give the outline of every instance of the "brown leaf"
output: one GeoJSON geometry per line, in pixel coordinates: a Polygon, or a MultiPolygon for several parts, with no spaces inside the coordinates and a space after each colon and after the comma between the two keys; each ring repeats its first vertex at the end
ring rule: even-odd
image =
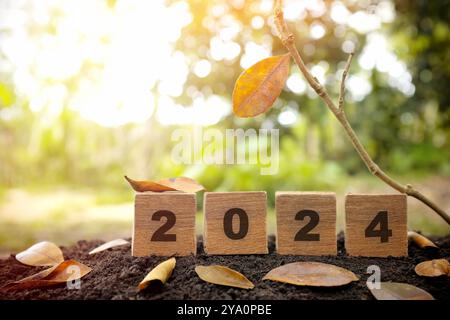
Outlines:
{"type": "Polygon", "coordinates": [[[117,239],[105,243],[90,251],[89,254],[90,255],[100,252],[104,251],[111,248],[124,245],[129,244],[129,242],[123,239],[117,239]]]}
{"type": "Polygon", "coordinates": [[[92,269],[85,265],[74,260],[66,260],[57,265],[33,275],[17,281],[10,283],[0,289],[5,290],[11,290],[28,289],[46,287],[63,283],[79,279],[89,273],[92,269]],[[75,273],[73,267],[78,268],[75,273]]]}
{"type": "Polygon", "coordinates": [[[167,187],[172,188],[175,190],[180,191],[191,193],[195,193],[199,191],[204,190],[204,187],[194,180],[190,178],[184,177],[178,177],[180,178],[175,178],[165,179],[157,181],[158,184],[163,185],[167,187]]]}
{"type": "Polygon", "coordinates": [[[435,300],[429,293],[424,290],[409,284],[392,282],[380,282],[380,289],[372,288],[374,289],[369,289],[373,295],[377,300],[435,300]]]}
{"type": "Polygon", "coordinates": [[[280,94],[284,86],[289,73],[290,54],[270,57],[258,62],[242,73],[237,80],[233,92],[233,112],[240,117],[253,117],[265,112],[269,109],[280,94]]]}
{"type": "Polygon", "coordinates": [[[16,254],[15,258],[20,262],[27,265],[34,266],[52,266],[56,265],[60,263],[64,260],[63,254],[61,250],[58,246],[51,242],[45,241],[34,244],[29,248],[22,252],[16,254]]]}
{"type": "Polygon", "coordinates": [[[139,292],[147,287],[153,282],[157,281],[163,284],[169,279],[176,265],[176,258],[171,258],[159,264],[149,272],[145,278],[139,283],[138,288],[139,292]]]}
{"type": "Polygon", "coordinates": [[[160,180],[155,182],[151,181],[137,181],[125,176],[125,178],[129,183],[135,191],[140,192],[152,191],[153,192],[178,191],[193,193],[204,190],[204,187],[194,180],[190,178],[184,177],[172,178],[160,180]]]}
{"type": "Polygon", "coordinates": [[[409,239],[415,243],[415,244],[421,248],[438,248],[438,246],[436,245],[430,240],[424,236],[413,231],[408,231],[408,239],[409,239]]]}
{"type": "Polygon", "coordinates": [[[220,285],[240,288],[247,289],[254,289],[254,284],[250,281],[242,274],[234,270],[224,266],[216,265],[212,265],[210,266],[196,266],[195,270],[198,276],[203,280],[207,282],[220,285]]]}
{"type": "Polygon", "coordinates": [[[416,265],[415,270],[416,274],[421,275],[419,276],[434,277],[445,275],[450,276],[450,262],[445,259],[433,259],[435,260],[425,261],[416,265]]]}
{"type": "Polygon", "coordinates": [[[134,190],[138,192],[152,191],[155,192],[172,191],[176,191],[175,189],[167,187],[168,186],[161,185],[155,182],[151,181],[144,181],[134,180],[126,176],[125,177],[125,178],[129,183],[134,190]]]}
{"type": "Polygon", "coordinates": [[[353,281],[358,281],[359,279],[354,273],[346,269],[329,264],[317,262],[294,262],[276,268],[272,270],[263,277],[263,280],[269,280],[303,286],[315,286],[328,287],[345,285],[353,281]]]}

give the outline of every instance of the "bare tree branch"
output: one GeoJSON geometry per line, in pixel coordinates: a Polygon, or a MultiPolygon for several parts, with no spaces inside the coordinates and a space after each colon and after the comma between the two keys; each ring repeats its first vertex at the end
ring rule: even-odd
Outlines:
{"type": "Polygon", "coordinates": [[[302,73],[309,84],[324,102],[340,123],[345,131],[355,149],[371,173],[376,176],[394,189],[409,196],[411,196],[419,200],[435,211],[438,214],[450,225],[450,217],[446,212],[430,199],[415,189],[409,184],[405,186],[396,181],[379,168],[377,164],[372,159],[358,138],[353,129],[348,121],[342,106],[344,98],[343,98],[345,86],[344,82],[348,72],[352,56],[350,56],[343,74],[339,103],[339,107],[332,101],[329,95],[324,88],[310,72],[306,66],[295,45],[295,37],[289,29],[283,17],[282,4],[282,0],[276,0],[274,9],[275,17],[275,23],[278,30],[280,39],[293,58],[302,73]]]}

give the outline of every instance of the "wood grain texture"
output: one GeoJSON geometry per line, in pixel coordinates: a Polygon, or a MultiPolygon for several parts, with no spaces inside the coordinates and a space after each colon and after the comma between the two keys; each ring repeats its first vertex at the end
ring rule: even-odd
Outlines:
{"type": "MultiPolygon", "coordinates": [[[[206,192],[204,195],[204,238],[205,252],[209,254],[221,255],[240,254],[267,254],[268,252],[266,229],[266,203],[267,199],[266,192],[221,192],[223,193],[206,192]],[[248,230],[245,236],[240,239],[231,239],[226,234],[224,226],[224,218],[226,214],[230,209],[239,209],[244,210],[248,217],[248,230]]],[[[232,231],[237,234],[240,230],[240,219],[238,215],[235,215],[232,220],[232,231]]]]}
{"type": "Polygon", "coordinates": [[[276,239],[277,253],[282,254],[307,255],[335,255],[337,252],[336,227],[336,197],[335,193],[329,192],[276,192],[276,199],[277,235],[276,239]],[[298,232],[312,221],[309,216],[300,219],[299,211],[310,210],[316,212],[319,218],[318,223],[313,229],[308,232],[309,235],[313,234],[315,239],[295,240],[298,232]]]}
{"type": "Polygon", "coordinates": [[[193,193],[171,192],[158,193],[150,192],[136,194],[135,199],[135,215],[133,231],[132,256],[142,256],[155,255],[164,256],[177,255],[182,256],[196,253],[195,216],[196,216],[196,195],[193,193]],[[177,240],[163,241],[151,240],[154,235],[168,220],[164,216],[154,220],[155,213],[159,211],[172,211],[176,218],[175,225],[165,232],[166,235],[175,235],[177,240]]]}
{"type": "MultiPolygon", "coordinates": [[[[406,195],[400,194],[386,194],[376,195],[354,194],[347,194],[345,201],[346,226],[345,235],[345,243],[347,254],[354,256],[385,257],[388,256],[407,256],[408,252],[407,247],[407,199],[406,195]],[[387,211],[388,227],[392,233],[386,242],[382,242],[380,237],[366,237],[366,230],[367,228],[380,211],[387,211]]],[[[381,227],[378,223],[377,230],[381,227]]]]}

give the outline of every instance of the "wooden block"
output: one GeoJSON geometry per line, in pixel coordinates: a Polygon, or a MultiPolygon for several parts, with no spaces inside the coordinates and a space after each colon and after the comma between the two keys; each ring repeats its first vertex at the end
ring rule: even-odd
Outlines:
{"type": "Polygon", "coordinates": [[[382,257],[391,256],[407,256],[408,252],[407,243],[407,202],[406,195],[400,194],[373,195],[355,194],[347,194],[345,201],[346,222],[345,241],[346,250],[349,255],[358,256],[382,257]]]}
{"type": "Polygon", "coordinates": [[[281,254],[304,255],[337,255],[336,228],[336,197],[335,193],[329,192],[276,192],[276,199],[277,235],[276,239],[277,245],[277,253],[281,254]]]}
{"type": "Polygon", "coordinates": [[[182,256],[196,253],[196,240],[195,227],[196,205],[196,195],[193,193],[169,192],[159,193],[148,192],[136,194],[135,200],[135,213],[132,252],[132,256],[141,256],[156,255],[163,256],[178,255],[182,256]]]}
{"type": "Polygon", "coordinates": [[[206,192],[204,196],[204,238],[205,252],[209,254],[225,255],[232,254],[268,254],[266,227],[266,192],[226,192],[220,193],[206,192]]]}

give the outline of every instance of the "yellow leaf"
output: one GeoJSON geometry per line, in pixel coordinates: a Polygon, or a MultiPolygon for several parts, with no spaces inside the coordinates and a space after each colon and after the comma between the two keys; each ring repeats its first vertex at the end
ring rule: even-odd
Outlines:
{"type": "Polygon", "coordinates": [[[204,190],[204,187],[194,180],[186,177],[173,178],[160,180],[155,182],[151,181],[142,181],[134,180],[126,176],[124,177],[129,183],[135,191],[140,192],[152,191],[153,192],[178,191],[193,193],[204,190]]]}
{"type": "Polygon", "coordinates": [[[238,78],[234,87],[232,100],[233,102],[233,112],[240,117],[253,117],[265,112],[269,109],[280,94],[284,86],[289,73],[290,54],[270,57],[258,62],[242,73],[238,78]]]}
{"type": "Polygon", "coordinates": [[[436,245],[430,240],[424,236],[417,233],[413,231],[408,231],[408,239],[409,239],[415,243],[415,244],[421,248],[438,248],[438,246],[436,245]]]}
{"type": "Polygon", "coordinates": [[[377,300],[435,300],[429,293],[424,290],[408,284],[403,283],[387,282],[380,282],[380,287],[378,290],[377,288],[369,289],[373,295],[377,300]]]}
{"type": "Polygon", "coordinates": [[[210,266],[196,266],[195,270],[198,276],[203,280],[207,282],[220,285],[240,288],[247,289],[254,289],[254,284],[250,281],[242,274],[234,270],[224,266],[216,265],[212,265],[210,266]]]}
{"type": "Polygon", "coordinates": [[[50,268],[28,277],[8,284],[0,289],[5,290],[11,290],[28,289],[45,287],[59,284],[79,279],[89,273],[92,269],[85,265],[74,260],[66,260],[50,268]]]}
{"type": "Polygon", "coordinates": [[[275,268],[263,277],[263,280],[269,280],[292,284],[302,286],[313,286],[328,287],[345,285],[353,281],[358,281],[359,279],[354,273],[346,269],[329,264],[314,262],[294,262],[275,268]]]}
{"type": "Polygon", "coordinates": [[[123,239],[116,239],[103,244],[94,249],[89,252],[89,256],[90,255],[115,247],[124,245],[129,244],[129,242],[123,239]]]}
{"type": "Polygon", "coordinates": [[[138,286],[139,292],[149,286],[152,282],[157,281],[163,284],[169,279],[174,269],[176,264],[176,258],[171,258],[159,264],[148,273],[146,277],[142,280],[138,286]]]}
{"type": "Polygon", "coordinates": [[[431,277],[435,277],[445,275],[450,276],[450,262],[445,259],[433,259],[435,260],[425,261],[421,263],[419,263],[415,268],[415,273],[421,276],[431,277]]]}
{"type": "Polygon", "coordinates": [[[20,262],[27,265],[34,266],[52,266],[56,265],[60,263],[64,260],[63,254],[61,250],[58,246],[51,242],[45,241],[34,244],[29,248],[22,252],[16,254],[15,258],[20,262]]]}

